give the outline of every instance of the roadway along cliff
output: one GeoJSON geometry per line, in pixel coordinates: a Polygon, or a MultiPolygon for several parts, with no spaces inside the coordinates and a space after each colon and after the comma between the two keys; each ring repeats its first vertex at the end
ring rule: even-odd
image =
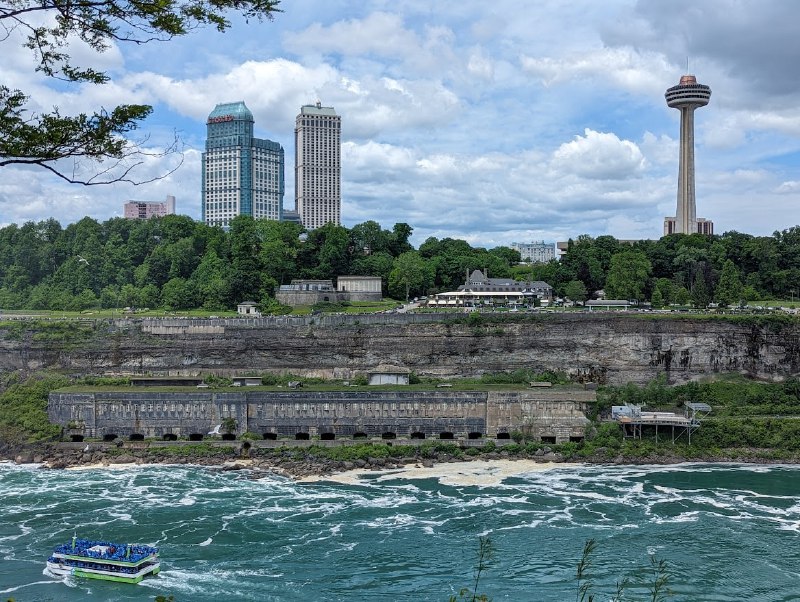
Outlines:
{"type": "Polygon", "coordinates": [[[506,321],[494,322],[487,318],[451,320],[431,315],[400,315],[289,317],[254,319],[130,319],[86,321],[37,320],[0,322],[0,370],[30,372],[46,369],[87,374],[119,373],[164,375],[231,374],[283,372],[332,378],[351,378],[383,364],[403,366],[422,376],[457,377],[527,368],[537,372],[556,370],[568,372],[578,379],[604,383],[646,382],[663,372],[672,384],[718,373],[739,372],[765,379],[780,379],[800,373],[800,321],[783,317],[692,318],[654,317],[637,314],[557,314],[507,316],[506,321]]]}

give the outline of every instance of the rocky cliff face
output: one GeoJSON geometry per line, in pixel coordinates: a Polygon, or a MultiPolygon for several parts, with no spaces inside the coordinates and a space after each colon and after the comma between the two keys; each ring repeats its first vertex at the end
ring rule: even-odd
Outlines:
{"type": "Polygon", "coordinates": [[[165,375],[228,374],[288,372],[309,376],[349,378],[384,364],[403,366],[421,375],[445,377],[469,376],[526,368],[535,371],[555,370],[567,372],[579,380],[616,384],[628,382],[644,383],[663,373],[672,384],[719,373],[738,372],[765,379],[780,379],[800,373],[800,325],[793,323],[771,323],[767,321],[676,318],[657,319],[635,314],[553,314],[524,317],[516,323],[449,323],[436,316],[385,316],[204,320],[125,320],[72,323],[72,328],[47,326],[47,322],[0,323],[0,371],[45,369],[94,374],[117,373],[165,375]]]}

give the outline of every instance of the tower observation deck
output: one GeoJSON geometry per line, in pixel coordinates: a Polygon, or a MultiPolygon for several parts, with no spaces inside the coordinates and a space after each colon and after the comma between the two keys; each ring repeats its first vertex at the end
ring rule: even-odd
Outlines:
{"type": "Polygon", "coordinates": [[[698,231],[698,220],[696,216],[694,143],[694,110],[706,105],[710,102],[711,90],[709,86],[698,83],[694,75],[683,75],[678,85],[670,87],[665,94],[668,107],[678,109],[681,113],[680,148],[677,202],[677,209],[672,232],[667,232],[665,226],[665,234],[678,233],[690,234],[698,231]]]}

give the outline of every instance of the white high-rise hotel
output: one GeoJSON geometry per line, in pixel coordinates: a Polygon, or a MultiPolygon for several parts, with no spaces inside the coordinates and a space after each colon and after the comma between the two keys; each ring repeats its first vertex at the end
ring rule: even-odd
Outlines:
{"type": "Polygon", "coordinates": [[[337,115],[332,107],[322,107],[319,101],[314,105],[303,105],[296,119],[295,138],[295,183],[296,209],[305,228],[312,229],[320,227],[327,223],[341,224],[341,218],[341,117],[337,115]]]}
{"type": "Polygon", "coordinates": [[[206,149],[202,156],[202,219],[207,224],[228,227],[231,219],[239,215],[249,215],[255,218],[281,220],[284,189],[284,151],[279,143],[253,137],[254,119],[252,113],[243,102],[218,104],[208,117],[206,149]]]}

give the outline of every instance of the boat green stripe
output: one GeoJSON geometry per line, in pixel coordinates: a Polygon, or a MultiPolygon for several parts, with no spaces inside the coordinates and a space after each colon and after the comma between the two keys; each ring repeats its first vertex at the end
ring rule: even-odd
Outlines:
{"type": "Polygon", "coordinates": [[[89,572],[84,571],[76,568],[77,569],[73,569],[73,575],[81,577],[127,583],[139,583],[143,578],[143,576],[135,577],[125,577],[113,575],[107,575],[89,572]]]}

